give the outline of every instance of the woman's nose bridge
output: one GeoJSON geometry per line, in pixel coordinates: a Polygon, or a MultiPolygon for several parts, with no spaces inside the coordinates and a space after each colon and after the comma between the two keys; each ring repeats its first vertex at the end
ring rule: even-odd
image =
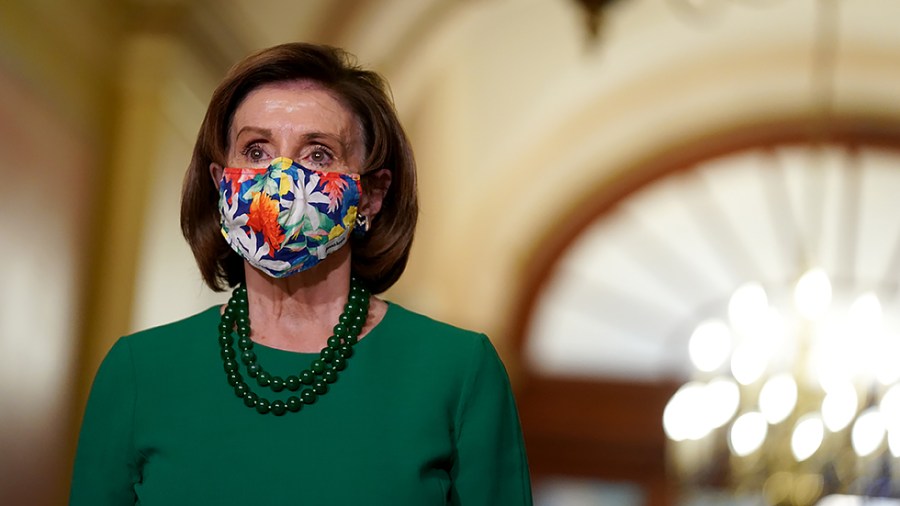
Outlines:
{"type": "Polygon", "coordinates": [[[273,158],[284,157],[289,158],[294,161],[298,161],[305,143],[306,143],[306,135],[302,132],[297,131],[292,125],[287,125],[274,131],[271,141],[274,151],[273,158]]]}

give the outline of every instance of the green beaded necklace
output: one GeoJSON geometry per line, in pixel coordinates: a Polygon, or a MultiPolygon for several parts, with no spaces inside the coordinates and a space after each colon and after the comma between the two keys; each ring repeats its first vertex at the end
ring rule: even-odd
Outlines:
{"type": "Polygon", "coordinates": [[[246,287],[242,284],[235,288],[221,317],[219,328],[219,343],[228,384],[234,389],[235,395],[243,400],[244,404],[262,414],[270,413],[277,416],[300,411],[304,404],[312,404],[329,390],[328,386],[337,380],[339,371],[344,370],[367,318],[370,294],[356,278],[352,277],[348,300],[337,324],[333,330],[334,334],[327,339],[327,345],[309,367],[298,374],[284,378],[268,373],[259,365],[250,337],[251,331],[246,287]],[[246,374],[255,380],[260,387],[268,388],[277,393],[286,389],[293,393],[303,388],[299,396],[291,395],[287,399],[270,401],[253,392],[239,371],[240,367],[238,360],[246,366],[246,374]],[[237,343],[240,353],[234,348],[235,340],[231,332],[236,329],[238,337],[237,343]]]}

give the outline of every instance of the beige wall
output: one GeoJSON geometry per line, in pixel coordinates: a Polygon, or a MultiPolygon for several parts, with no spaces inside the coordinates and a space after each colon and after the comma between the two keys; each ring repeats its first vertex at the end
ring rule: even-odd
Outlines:
{"type": "MultiPolygon", "coordinates": [[[[70,397],[79,413],[86,384],[106,350],[119,334],[182,317],[221,299],[203,288],[177,229],[178,188],[207,99],[227,63],[255,48],[297,38],[341,44],[387,76],[420,161],[422,220],[407,274],[386,296],[437,318],[488,332],[504,353],[514,315],[511,309],[531,271],[533,255],[582,200],[616,173],[672,146],[702,138],[735,125],[809,113],[812,109],[810,75],[815,1],[730,2],[707,18],[687,18],[674,1],[630,0],[613,3],[598,41],[587,40],[580,11],[571,0],[264,2],[246,0],[145,3],[80,2],[77,7],[47,0],[40,2],[13,1],[0,24],[0,151],[3,155],[2,296],[0,300],[0,349],[12,364],[1,368],[0,446],[14,449],[0,456],[0,497],[27,497],[27,504],[51,504],[63,496],[74,422],[65,417],[70,397]],[[60,483],[59,489],[30,486],[37,481],[60,483]]],[[[839,112],[900,118],[900,35],[892,20],[900,19],[900,3],[893,0],[840,1],[840,40],[835,77],[839,112]]]]}
{"type": "Polygon", "coordinates": [[[94,212],[101,197],[97,186],[103,183],[100,169],[108,158],[107,152],[114,144],[107,122],[112,110],[108,64],[113,56],[107,43],[117,39],[118,30],[108,16],[112,12],[89,1],[66,9],[49,2],[7,3],[0,9],[0,192],[0,224],[0,353],[4,360],[0,372],[0,504],[63,504],[68,476],[68,456],[72,442],[72,394],[78,391],[76,368],[80,330],[85,320],[85,293],[88,283],[94,212]]]}
{"type": "Polygon", "coordinates": [[[53,496],[41,490],[39,475],[58,481],[63,471],[57,460],[57,448],[65,448],[68,425],[71,368],[76,349],[77,326],[79,321],[79,290],[82,277],[88,212],[82,201],[92,197],[90,166],[94,160],[81,138],[62,123],[60,116],[20,83],[0,75],[0,123],[3,190],[3,218],[0,228],[4,255],[0,267],[4,287],[0,291],[0,356],[4,357],[0,379],[0,446],[4,449],[0,462],[0,490],[4,495],[36,494],[45,504],[53,496]]]}

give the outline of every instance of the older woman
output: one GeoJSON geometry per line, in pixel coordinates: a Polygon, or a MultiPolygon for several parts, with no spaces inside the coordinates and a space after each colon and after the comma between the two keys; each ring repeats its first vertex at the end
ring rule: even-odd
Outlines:
{"type": "Polygon", "coordinates": [[[345,53],[333,48],[297,43],[262,50],[236,65],[214,93],[196,143],[183,189],[182,228],[207,284],[215,290],[234,288],[229,302],[177,322],[123,337],[113,346],[97,373],[83,422],[72,481],[70,505],[366,505],[519,505],[531,503],[529,478],[517,415],[505,370],[487,337],[440,323],[374,296],[392,286],[405,268],[417,215],[415,165],[409,145],[379,75],[355,67],[345,53]]]}

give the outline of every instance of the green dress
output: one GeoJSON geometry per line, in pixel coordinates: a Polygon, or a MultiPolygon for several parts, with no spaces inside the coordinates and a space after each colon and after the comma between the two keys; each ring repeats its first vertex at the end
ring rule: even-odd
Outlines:
{"type": "MultiPolygon", "coordinates": [[[[505,369],[487,337],[447,325],[389,303],[385,319],[357,344],[347,366],[329,392],[297,413],[262,415],[244,405],[226,381],[217,341],[218,306],[176,323],[125,336],[112,347],[95,377],[82,426],[74,468],[70,506],[142,505],[146,506],[213,505],[411,505],[514,506],[531,504],[530,482],[517,412],[505,369]]],[[[286,352],[257,344],[254,349],[266,370],[284,376],[306,369],[316,354],[286,352]]],[[[292,392],[268,393],[273,400],[292,392]]]]}

